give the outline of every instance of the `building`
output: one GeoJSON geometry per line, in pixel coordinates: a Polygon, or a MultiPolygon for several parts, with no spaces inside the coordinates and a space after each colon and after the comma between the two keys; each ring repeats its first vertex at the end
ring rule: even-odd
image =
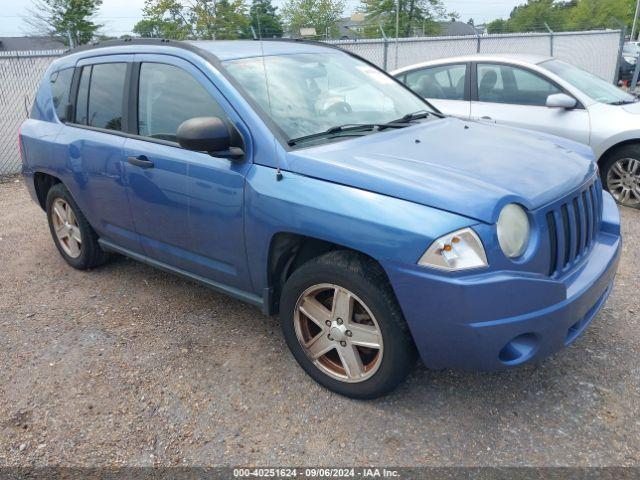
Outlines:
{"type": "Polygon", "coordinates": [[[23,37],[0,37],[0,52],[7,51],[32,51],[55,50],[63,49],[67,48],[62,41],[51,37],[37,36],[25,36],[23,37]]]}
{"type": "Polygon", "coordinates": [[[363,36],[365,20],[363,15],[359,14],[354,14],[353,16],[340,19],[336,25],[339,31],[339,38],[343,40],[350,39],[357,39],[363,36]]]}
{"type": "Polygon", "coordinates": [[[441,27],[441,36],[454,36],[477,35],[476,29],[473,25],[453,20],[446,22],[437,22],[441,27]]]}

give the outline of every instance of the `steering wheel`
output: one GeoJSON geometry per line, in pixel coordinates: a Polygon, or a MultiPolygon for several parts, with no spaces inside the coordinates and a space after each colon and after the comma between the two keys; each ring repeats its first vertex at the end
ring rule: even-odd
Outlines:
{"type": "Polygon", "coordinates": [[[341,113],[345,114],[349,114],[353,112],[351,105],[344,101],[340,101],[333,104],[326,109],[324,113],[327,114],[337,114],[341,113]]]}

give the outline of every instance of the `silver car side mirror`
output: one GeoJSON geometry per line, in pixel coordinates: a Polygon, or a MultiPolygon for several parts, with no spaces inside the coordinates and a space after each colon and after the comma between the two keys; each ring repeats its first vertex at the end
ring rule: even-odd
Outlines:
{"type": "Polygon", "coordinates": [[[576,99],[565,94],[560,93],[558,94],[549,95],[546,102],[546,106],[549,108],[553,108],[572,109],[576,107],[577,103],[576,99]]]}

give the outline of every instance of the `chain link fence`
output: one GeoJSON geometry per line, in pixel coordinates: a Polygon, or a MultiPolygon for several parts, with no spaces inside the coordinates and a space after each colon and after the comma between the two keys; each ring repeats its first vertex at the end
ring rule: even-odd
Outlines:
{"type": "Polygon", "coordinates": [[[61,55],[63,51],[54,50],[31,52],[27,51],[15,52],[0,52],[0,109],[2,113],[0,117],[0,176],[16,173],[20,171],[20,163],[18,147],[18,130],[20,125],[26,118],[38,86],[46,69],[53,59],[61,55]]]}
{"type": "MultiPolygon", "coordinates": [[[[624,40],[624,33],[619,30],[604,30],[600,31],[549,33],[512,34],[454,37],[424,37],[403,39],[345,40],[329,42],[335,45],[358,54],[386,70],[391,70],[416,63],[446,57],[479,53],[524,53],[554,56],[578,66],[611,82],[617,79],[618,64],[624,40]]],[[[45,70],[52,60],[61,55],[64,51],[42,51],[38,52],[0,52],[0,107],[2,111],[0,118],[0,177],[20,172],[20,163],[17,141],[18,128],[26,117],[37,88],[45,70]]]]}
{"type": "Polygon", "coordinates": [[[602,30],[579,32],[499,34],[489,35],[448,37],[424,37],[401,39],[397,42],[393,39],[331,41],[330,43],[357,54],[386,70],[392,70],[421,62],[442,58],[481,53],[523,53],[557,57],[586,70],[610,82],[615,82],[617,74],[618,62],[625,34],[620,30],[602,30]]]}

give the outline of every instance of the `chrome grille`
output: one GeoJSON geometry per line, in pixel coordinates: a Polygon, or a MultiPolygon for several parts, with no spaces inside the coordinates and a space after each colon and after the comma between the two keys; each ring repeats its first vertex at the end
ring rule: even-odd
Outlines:
{"type": "Polygon", "coordinates": [[[550,260],[549,275],[558,275],[568,270],[589,252],[592,246],[600,224],[602,212],[602,194],[600,182],[596,180],[580,191],[560,202],[547,212],[546,217],[549,234],[550,250],[550,260]]]}

